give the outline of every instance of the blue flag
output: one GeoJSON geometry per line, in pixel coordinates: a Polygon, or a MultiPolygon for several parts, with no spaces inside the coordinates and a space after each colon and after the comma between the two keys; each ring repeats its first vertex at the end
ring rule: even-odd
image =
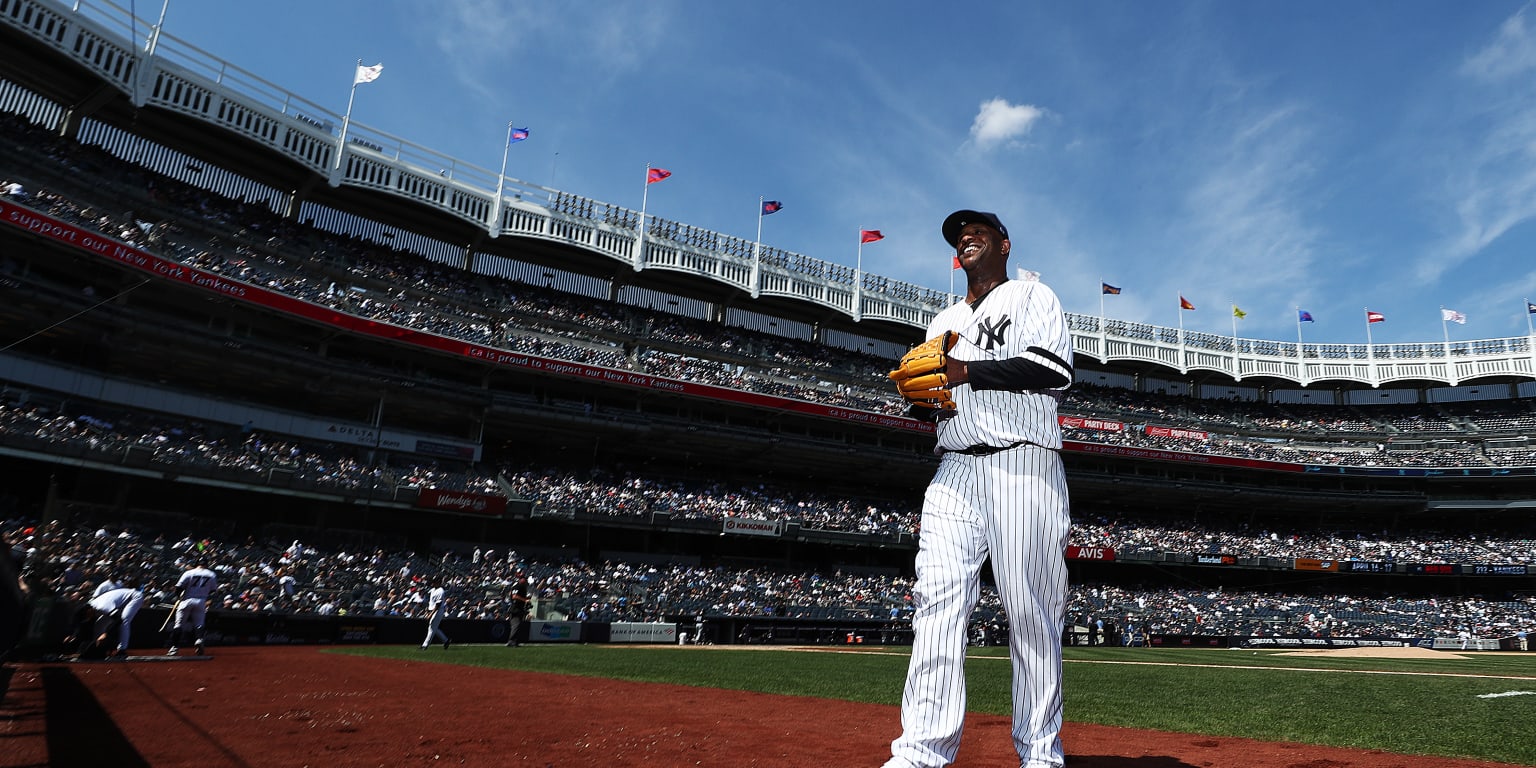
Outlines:
{"type": "Polygon", "coordinates": [[[1101,288],[1102,294],[1113,295],[1117,295],[1121,294],[1121,288],[1105,283],[1101,283],[1101,288]]]}
{"type": "Polygon", "coordinates": [[[779,201],[769,200],[771,201],[763,201],[762,206],[762,214],[765,215],[771,214],[777,212],[783,208],[783,204],[779,201]]]}
{"type": "Polygon", "coordinates": [[[513,128],[510,133],[509,140],[509,144],[528,139],[529,137],[529,128],[513,128]]]}
{"type": "Polygon", "coordinates": [[[1314,322],[1313,316],[1308,311],[1302,310],[1298,310],[1298,322],[1314,322]]]}

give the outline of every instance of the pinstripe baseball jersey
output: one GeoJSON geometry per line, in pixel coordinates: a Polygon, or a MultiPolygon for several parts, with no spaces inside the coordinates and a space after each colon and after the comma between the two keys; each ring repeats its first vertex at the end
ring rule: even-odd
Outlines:
{"type": "Polygon", "coordinates": [[[1061,433],[1056,413],[1059,399],[1072,378],[1072,348],[1059,299],[1049,287],[1037,281],[1010,280],[1003,282],[973,304],[959,302],[940,312],[928,326],[929,339],[951,330],[960,336],[950,354],[954,359],[971,363],[971,382],[954,387],[951,394],[956,406],[953,415],[941,415],[937,428],[937,450],[960,450],[975,446],[1001,447],[1024,441],[1052,449],[1061,448],[1061,433]],[[992,381],[1007,382],[1011,371],[993,366],[994,376],[985,375],[986,367],[1002,361],[1030,364],[1037,370],[1065,377],[1065,385],[1050,389],[990,389],[992,381]]]}

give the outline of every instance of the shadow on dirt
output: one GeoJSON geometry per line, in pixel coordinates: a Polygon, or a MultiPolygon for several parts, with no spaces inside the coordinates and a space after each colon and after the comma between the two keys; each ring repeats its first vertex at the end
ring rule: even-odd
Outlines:
{"type": "Polygon", "coordinates": [[[136,750],[101,706],[95,697],[75,676],[71,670],[58,667],[45,667],[41,671],[47,704],[46,725],[46,740],[51,768],[99,768],[104,765],[116,768],[148,768],[149,764],[136,750]]]}

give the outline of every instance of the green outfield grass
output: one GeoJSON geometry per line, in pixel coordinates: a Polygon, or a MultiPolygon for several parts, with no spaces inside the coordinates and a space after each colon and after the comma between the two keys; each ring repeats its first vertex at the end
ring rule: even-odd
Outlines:
{"type": "MultiPolygon", "coordinates": [[[[1068,721],[1276,741],[1288,741],[1402,753],[1476,758],[1525,765],[1536,764],[1536,654],[1482,653],[1463,659],[1384,659],[1317,655],[1289,656],[1277,651],[1099,648],[1067,648],[1065,671],[1066,716],[1068,721]],[[1518,691],[1529,693],[1480,698],[1518,691]]],[[[417,650],[414,646],[347,649],[342,652],[382,657],[825,698],[898,705],[907,661],[906,649],[861,649],[855,653],[777,649],[533,645],[511,650],[500,646],[455,646],[450,652],[417,650]]],[[[970,710],[983,713],[1009,713],[1009,669],[1003,648],[973,649],[967,667],[970,710]]]]}

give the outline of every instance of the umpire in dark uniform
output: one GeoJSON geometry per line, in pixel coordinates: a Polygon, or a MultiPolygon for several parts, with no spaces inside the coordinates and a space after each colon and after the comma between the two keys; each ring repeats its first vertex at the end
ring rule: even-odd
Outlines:
{"type": "Polygon", "coordinates": [[[508,598],[508,607],[507,611],[509,622],[508,638],[506,643],[506,647],[517,647],[519,643],[519,632],[525,623],[529,612],[530,600],[527,581],[525,576],[519,575],[513,585],[508,598]]]}

